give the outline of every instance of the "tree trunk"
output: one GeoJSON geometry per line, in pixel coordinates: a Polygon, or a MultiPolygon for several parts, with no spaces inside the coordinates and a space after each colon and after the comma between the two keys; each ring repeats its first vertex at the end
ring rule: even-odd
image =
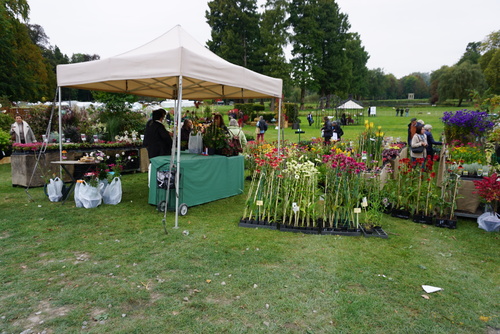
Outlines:
{"type": "Polygon", "coordinates": [[[302,87],[301,89],[300,98],[300,110],[304,110],[305,108],[305,102],[304,104],[305,98],[305,94],[306,92],[305,88],[302,87]]]}

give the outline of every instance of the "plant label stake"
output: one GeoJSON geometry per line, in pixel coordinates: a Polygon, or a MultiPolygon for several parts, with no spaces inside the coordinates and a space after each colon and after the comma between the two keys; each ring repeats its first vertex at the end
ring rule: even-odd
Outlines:
{"type": "Polygon", "coordinates": [[[356,215],[356,227],[358,230],[359,226],[359,213],[361,213],[361,208],[354,208],[354,212],[356,215]]]}
{"type": "Polygon", "coordinates": [[[260,209],[263,204],[263,201],[262,200],[258,200],[257,199],[256,204],[258,207],[258,213],[257,220],[259,220],[260,214],[260,209]]]}

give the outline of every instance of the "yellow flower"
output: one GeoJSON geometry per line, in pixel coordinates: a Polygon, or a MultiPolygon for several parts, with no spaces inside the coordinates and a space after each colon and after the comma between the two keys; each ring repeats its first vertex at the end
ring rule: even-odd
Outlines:
{"type": "Polygon", "coordinates": [[[378,126],[378,130],[381,130],[382,128],[382,126],[378,126]]]}

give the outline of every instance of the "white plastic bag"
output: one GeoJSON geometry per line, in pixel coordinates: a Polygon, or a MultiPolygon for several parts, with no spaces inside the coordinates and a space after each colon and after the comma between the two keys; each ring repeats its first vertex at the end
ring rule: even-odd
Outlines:
{"type": "Polygon", "coordinates": [[[102,196],[100,192],[100,191],[103,186],[102,184],[97,187],[93,187],[85,182],[80,186],[79,194],[79,198],[85,208],[94,208],[100,205],[102,201],[102,196]]]}
{"type": "Polygon", "coordinates": [[[78,180],[75,186],[74,193],[74,198],[76,207],[79,208],[83,207],[83,204],[80,199],[80,191],[84,181],[80,180],[78,180]]]}
{"type": "Polygon", "coordinates": [[[500,215],[494,212],[485,212],[477,218],[478,226],[480,228],[488,232],[496,232],[500,231],[500,215]]]}
{"type": "Polygon", "coordinates": [[[108,204],[115,205],[121,202],[122,196],[122,188],[121,181],[119,177],[115,177],[111,183],[107,185],[102,196],[104,204],[108,204]]]}
{"type": "Polygon", "coordinates": [[[63,181],[59,178],[57,177],[53,179],[50,179],[49,184],[47,184],[47,193],[50,201],[53,202],[58,202],[62,199],[63,193],[62,195],[63,181]]]}
{"type": "Polygon", "coordinates": [[[201,133],[197,133],[195,136],[191,135],[189,136],[188,149],[189,153],[198,154],[202,153],[203,149],[203,141],[201,133]]]}

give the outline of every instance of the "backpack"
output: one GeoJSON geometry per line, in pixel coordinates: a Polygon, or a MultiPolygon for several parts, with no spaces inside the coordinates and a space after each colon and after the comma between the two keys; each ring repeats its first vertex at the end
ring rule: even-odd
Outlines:
{"type": "Polygon", "coordinates": [[[237,135],[232,135],[232,133],[228,131],[231,135],[228,139],[228,147],[222,151],[227,156],[237,156],[238,154],[243,152],[243,151],[241,143],[239,136],[241,129],[240,130],[237,135]]]}

